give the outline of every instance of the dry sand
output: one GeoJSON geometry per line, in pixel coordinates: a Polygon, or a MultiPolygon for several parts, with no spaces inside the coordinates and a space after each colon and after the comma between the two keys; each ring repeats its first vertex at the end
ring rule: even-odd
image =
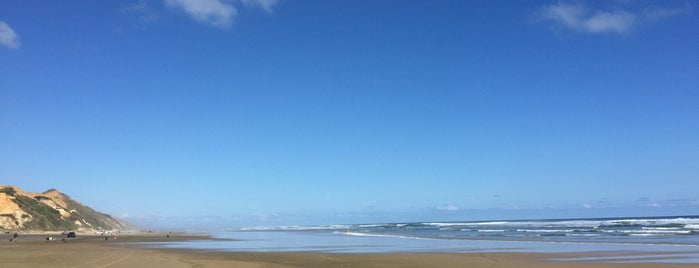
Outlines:
{"type": "MultiPolygon", "coordinates": [[[[495,267],[676,267],[699,267],[695,264],[611,264],[595,262],[585,262],[555,261],[550,259],[582,256],[578,254],[500,253],[417,253],[395,254],[339,254],[317,253],[256,253],[212,252],[176,249],[148,249],[132,244],[124,244],[124,242],[151,242],[207,238],[203,236],[174,234],[170,239],[164,234],[130,234],[121,236],[117,239],[105,241],[103,236],[80,235],[75,239],[67,239],[63,243],[60,238],[55,242],[46,242],[46,234],[22,234],[16,242],[9,242],[10,235],[0,235],[0,267],[124,267],[128,268],[145,267],[281,267],[495,267]]],[[[598,253],[601,257],[606,253],[598,253]]]]}

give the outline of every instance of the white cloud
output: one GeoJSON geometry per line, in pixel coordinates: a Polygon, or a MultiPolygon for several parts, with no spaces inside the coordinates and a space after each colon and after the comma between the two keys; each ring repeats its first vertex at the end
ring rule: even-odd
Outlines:
{"type": "Polygon", "coordinates": [[[435,208],[436,210],[445,211],[458,211],[459,209],[458,207],[454,205],[448,204],[449,205],[444,205],[438,206],[435,208]]]}
{"type": "Polygon", "coordinates": [[[230,27],[232,25],[233,21],[238,14],[237,9],[229,2],[221,0],[165,0],[166,5],[175,8],[180,8],[197,21],[204,24],[208,24],[215,27],[224,28],[230,27]]]}
{"type": "Polygon", "coordinates": [[[646,207],[651,207],[655,208],[664,207],[665,205],[660,203],[654,202],[648,202],[650,203],[641,204],[641,206],[646,207]]]}
{"type": "Polygon", "coordinates": [[[558,3],[543,8],[540,15],[542,19],[552,21],[557,24],[576,31],[592,33],[610,32],[623,33],[628,31],[636,24],[636,15],[627,12],[622,10],[610,11],[599,11],[591,10],[584,6],[564,3],[558,3]]]}
{"type": "Polygon", "coordinates": [[[559,29],[567,29],[579,32],[588,33],[626,33],[632,30],[640,24],[654,20],[665,19],[691,13],[693,8],[688,4],[682,7],[673,8],[652,6],[644,8],[633,5],[617,6],[608,6],[604,8],[591,8],[582,4],[575,4],[563,2],[558,3],[542,7],[537,15],[538,20],[551,22],[559,29]]]}
{"type": "Polygon", "coordinates": [[[588,203],[584,203],[584,204],[579,205],[583,208],[589,209],[593,207],[592,205],[588,203]]]}
{"type": "Polygon", "coordinates": [[[636,22],[636,16],[627,12],[623,11],[617,11],[615,12],[599,12],[584,20],[582,25],[584,30],[595,33],[602,32],[613,32],[622,33],[626,32],[632,28],[636,22]]]}
{"type": "Polygon", "coordinates": [[[21,45],[18,35],[15,32],[8,24],[2,21],[0,21],[0,45],[3,45],[9,48],[14,49],[19,48],[21,45]]]}
{"type": "Polygon", "coordinates": [[[258,7],[264,9],[267,13],[272,13],[274,8],[279,2],[279,0],[242,0],[242,1],[245,6],[252,7],[258,7]]]}

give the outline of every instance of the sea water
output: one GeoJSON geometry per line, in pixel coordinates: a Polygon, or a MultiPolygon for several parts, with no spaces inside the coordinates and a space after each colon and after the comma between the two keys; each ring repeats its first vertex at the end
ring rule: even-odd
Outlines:
{"type": "MultiPolygon", "coordinates": [[[[436,252],[630,252],[664,253],[665,258],[654,256],[648,258],[658,262],[680,262],[699,263],[699,215],[676,217],[615,218],[493,221],[431,222],[294,226],[252,227],[230,229],[214,233],[219,240],[177,242],[161,244],[156,246],[228,251],[273,252],[297,252],[302,251],[340,253],[436,252]]],[[[630,261],[621,257],[611,262],[625,262],[630,261]]]]}

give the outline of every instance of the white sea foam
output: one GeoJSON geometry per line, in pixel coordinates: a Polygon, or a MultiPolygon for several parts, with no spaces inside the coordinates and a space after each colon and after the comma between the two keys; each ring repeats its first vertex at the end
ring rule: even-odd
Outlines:
{"type": "Polygon", "coordinates": [[[458,226],[465,226],[470,224],[464,223],[449,223],[433,222],[429,222],[427,223],[423,223],[424,225],[429,226],[443,227],[458,226]]]}
{"type": "Polygon", "coordinates": [[[683,228],[681,227],[643,227],[640,229],[647,230],[680,230],[683,228]]]}
{"type": "Polygon", "coordinates": [[[458,222],[433,222],[370,224],[324,225],[303,226],[299,225],[268,227],[251,227],[238,229],[244,231],[265,231],[331,233],[361,237],[372,237],[439,240],[450,239],[458,240],[462,239],[471,240],[476,239],[490,240],[527,241],[538,240],[532,237],[540,236],[556,242],[584,242],[588,240],[596,242],[627,241],[623,243],[637,243],[658,237],[662,237],[663,241],[676,241],[682,244],[698,244],[693,242],[686,242],[699,233],[699,217],[680,217],[676,218],[642,218],[610,219],[586,219],[578,220],[572,219],[554,220],[510,221],[458,222]]]}
{"type": "MultiPolygon", "coordinates": [[[[633,234],[629,234],[629,236],[644,236],[642,237],[654,236],[663,235],[663,234],[658,234],[644,233],[631,233],[633,234]]],[[[664,235],[666,235],[668,234],[664,234],[664,235]]]]}
{"type": "Polygon", "coordinates": [[[294,225],[292,226],[270,226],[252,227],[248,227],[240,228],[241,231],[300,231],[321,230],[330,230],[347,229],[353,227],[349,225],[330,225],[308,226],[294,225]]]}
{"type": "Polygon", "coordinates": [[[586,237],[601,236],[600,234],[580,234],[573,233],[569,234],[564,234],[567,236],[575,237],[577,236],[582,237],[586,237]]]}
{"type": "MultiPolygon", "coordinates": [[[[611,219],[589,220],[577,220],[545,221],[522,221],[500,222],[496,223],[500,225],[513,225],[527,227],[590,227],[590,228],[610,226],[653,226],[686,225],[699,224],[699,218],[685,218],[682,217],[678,218],[665,218],[643,219],[634,219],[630,218],[626,219],[611,219]]],[[[496,222],[488,222],[492,224],[496,222]]]]}
{"type": "Polygon", "coordinates": [[[496,221],[492,222],[481,222],[471,223],[468,225],[505,225],[509,223],[514,223],[514,222],[496,221]]]}
{"type": "Polygon", "coordinates": [[[692,232],[693,231],[687,230],[601,230],[602,232],[611,233],[627,233],[632,234],[630,233],[648,234],[652,235],[653,234],[688,234],[692,232]]]}
{"type": "Polygon", "coordinates": [[[518,229],[515,231],[520,232],[533,232],[552,233],[565,233],[574,232],[577,230],[573,229],[564,229],[566,230],[558,229],[518,229]]]}
{"type": "Polygon", "coordinates": [[[699,229],[699,218],[691,218],[679,217],[677,218],[656,218],[636,219],[632,218],[618,219],[603,219],[567,220],[519,221],[499,221],[477,222],[431,222],[423,223],[423,225],[443,228],[454,227],[461,227],[461,229],[478,229],[484,226],[501,226],[505,228],[533,229],[550,228],[573,228],[592,229],[607,228],[621,226],[638,226],[648,228],[675,228],[676,225],[679,229],[683,225],[689,229],[699,229]]]}
{"type": "Polygon", "coordinates": [[[699,224],[699,218],[686,218],[681,217],[677,218],[665,218],[643,219],[617,219],[604,221],[610,225],[650,225],[654,226],[673,225],[699,224]]]}
{"type": "MultiPolygon", "coordinates": [[[[651,230],[674,230],[674,228],[695,229],[699,229],[699,218],[693,218],[679,217],[677,218],[649,218],[603,219],[562,220],[520,221],[497,221],[475,222],[425,222],[420,224],[423,226],[431,226],[442,228],[447,231],[455,230],[448,227],[456,227],[460,230],[476,230],[488,226],[500,226],[506,229],[510,228],[514,229],[531,230],[543,230],[543,228],[577,228],[588,229],[611,228],[631,226],[639,226],[643,229],[651,230]]],[[[414,226],[408,223],[399,223],[397,224],[378,224],[344,225],[291,226],[255,227],[248,227],[239,229],[245,231],[297,230],[301,231],[306,230],[336,230],[340,229],[394,227],[397,228],[420,228],[420,225],[414,226]]]]}
{"type": "Polygon", "coordinates": [[[335,231],[334,234],[339,234],[351,236],[368,237],[374,237],[393,238],[408,239],[429,240],[441,240],[439,239],[427,238],[411,236],[392,235],[382,234],[369,233],[349,232],[343,232],[335,231]]]}
{"type": "Polygon", "coordinates": [[[380,227],[384,227],[388,225],[385,224],[362,224],[364,225],[359,225],[358,228],[365,228],[380,227]]]}
{"type": "Polygon", "coordinates": [[[423,223],[424,225],[431,226],[443,227],[460,226],[474,226],[495,225],[505,225],[509,223],[507,222],[502,221],[498,221],[496,222],[429,222],[423,223]]]}

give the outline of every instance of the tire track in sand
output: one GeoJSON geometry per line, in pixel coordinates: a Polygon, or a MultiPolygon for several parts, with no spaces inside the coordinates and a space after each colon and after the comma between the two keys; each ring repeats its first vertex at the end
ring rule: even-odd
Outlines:
{"type": "Polygon", "coordinates": [[[123,261],[131,257],[135,252],[135,250],[131,250],[127,255],[123,257],[109,263],[98,266],[96,266],[94,267],[101,268],[102,268],[110,266],[123,261]]]}
{"type": "Polygon", "coordinates": [[[50,258],[54,260],[56,262],[60,263],[62,267],[62,268],[66,268],[68,267],[66,263],[60,259],[56,257],[51,256],[50,258]]]}
{"type": "Polygon", "coordinates": [[[117,251],[113,251],[111,254],[92,260],[79,264],[68,267],[70,268],[75,268],[92,264],[108,259],[117,254],[117,251]]]}

